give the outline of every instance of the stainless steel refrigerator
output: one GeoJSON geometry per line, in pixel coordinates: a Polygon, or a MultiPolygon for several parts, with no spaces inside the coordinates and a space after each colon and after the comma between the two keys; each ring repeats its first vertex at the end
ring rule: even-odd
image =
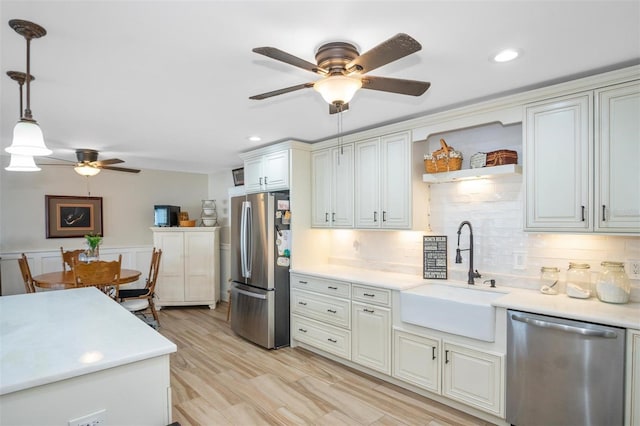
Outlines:
{"type": "Polygon", "coordinates": [[[289,224],[291,215],[289,207],[289,192],[251,194],[231,199],[231,328],[237,334],[257,344],[270,349],[289,345],[289,270],[291,233],[289,224]]]}

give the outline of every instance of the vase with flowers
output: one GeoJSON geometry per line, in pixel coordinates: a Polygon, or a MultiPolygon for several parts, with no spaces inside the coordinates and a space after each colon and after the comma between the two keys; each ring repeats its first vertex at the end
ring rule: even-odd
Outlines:
{"type": "Polygon", "coordinates": [[[90,234],[85,235],[86,242],[88,247],[85,253],[87,261],[98,260],[99,256],[99,247],[102,241],[102,237],[98,235],[90,234]]]}

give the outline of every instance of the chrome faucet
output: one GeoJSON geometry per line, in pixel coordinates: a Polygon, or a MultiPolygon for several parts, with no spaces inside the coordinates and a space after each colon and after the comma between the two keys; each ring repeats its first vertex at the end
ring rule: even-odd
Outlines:
{"type": "Polygon", "coordinates": [[[474,278],[481,278],[480,274],[476,269],[474,273],[473,264],[473,253],[474,249],[473,240],[473,233],[471,223],[468,221],[463,221],[459,226],[457,233],[458,235],[458,242],[456,252],[456,256],[455,263],[460,264],[462,263],[461,251],[470,251],[469,261],[468,284],[475,285],[474,278]],[[461,231],[464,225],[468,226],[470,234],[469,239],[469,248],[465,249],[459,249],[460,241],[460,237],[461,231]]]}

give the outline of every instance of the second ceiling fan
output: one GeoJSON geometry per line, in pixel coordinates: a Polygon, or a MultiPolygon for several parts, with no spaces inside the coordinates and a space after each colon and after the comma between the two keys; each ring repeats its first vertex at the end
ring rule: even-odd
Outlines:
{"type": "Polygon", "coordinates": [[[348,108],[348,103],[359,88],[416,96],[422,95],[430,87],[430,83],[422,81],[371,76],[365,74],[379,67],[421,50],[421,44],[405,33],[400,33],[360,55],[355,45],[344,42],[333,42],[321,45],[315,56],[317,64],[309,62],[274,47],[263,47],[253,48],[254,52],[321,75],[323,78],[315,82],[305,83],[253,96],[249,99],[260,100],[298,90],[312,87],[322,94],[323,98],[330,104],[330,113],[342,112],[348,108]]]}

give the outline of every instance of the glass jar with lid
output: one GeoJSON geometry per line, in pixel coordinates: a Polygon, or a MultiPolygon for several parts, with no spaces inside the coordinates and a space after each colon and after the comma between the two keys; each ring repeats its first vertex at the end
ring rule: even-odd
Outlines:
{"type": "Polygon", "coordinates": [[[596,283],[596,290],[597,296],[601,301],[609,303],[628,303],[630,295],[630,282],[624,270],[624,264],[620,262],[605,261],[601,263],[602,269],[598,276],[596,283]]]}
{"type": "Polygon", "coordinates": [[[559,286],[559,275],[560,269],[556,267],[546,267],[542,266],[540,274],[540,290],[543,294],[547,294],[552,295],[558,294],[559,286]]]}
{"type": "Polygon", "coordinates": [[[566,292],[569,297],[580,298],[586,299],[590,297],[592,293],[591,286],[591,280],[590,265],[585,263],[569,262],[569,268],[566,275],[566,292]]]}

